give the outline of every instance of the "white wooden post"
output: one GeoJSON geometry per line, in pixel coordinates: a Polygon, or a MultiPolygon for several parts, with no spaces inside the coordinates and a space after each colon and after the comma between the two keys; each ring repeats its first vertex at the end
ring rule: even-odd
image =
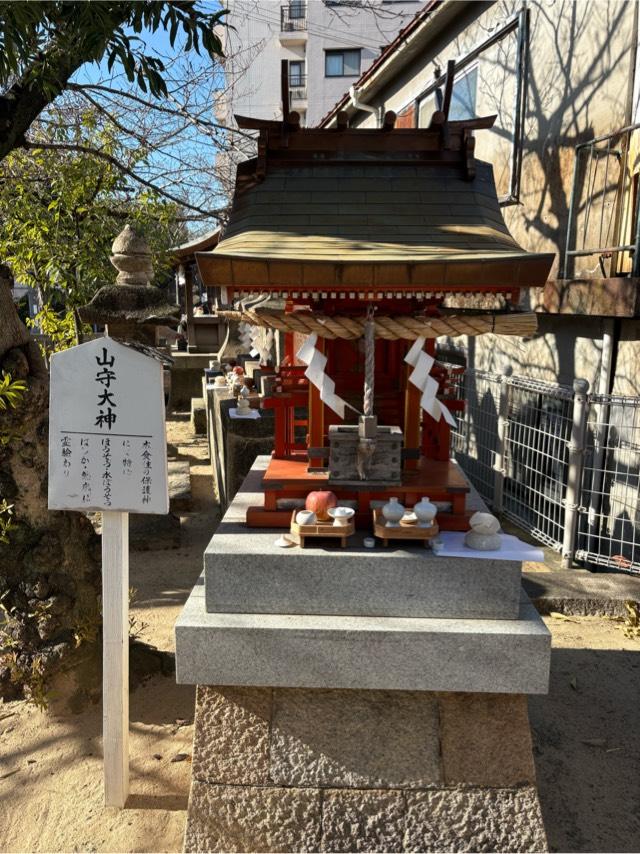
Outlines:
{"type": "Polygon", "coordinates": [[[562,555],[562,568],[572,568],[575,553],[578,515],[581,497],[586,430],[588,413],[587,396],[589,388],[589,382],[584,379],[575,379],[573,383],[574,394],[572,431],[568,449],[568,471],[565,495],[564,529],[562,555]]]}
{"type": "Polygon", "coordinates": [[[492,506],[494,511],[498,513],[502,512],[503,507],[504,480],[506,473],[506,460],[509,420],[510,392],[510,386],[508,381],[512,374],[512,367],[508,364],[503,370],[500,384],[499,395],[496,449],[494,463],[494,489],[492,506]]]}
{"type": "Polygon", "coordinates": [[[128,512],[103,511],[102,518],[103,637],[103,725],[104,787],[105,805],[122,808],[125,804],[129,790],[129,751],[128,746],[129,724],[129,582],[128,512]]]}

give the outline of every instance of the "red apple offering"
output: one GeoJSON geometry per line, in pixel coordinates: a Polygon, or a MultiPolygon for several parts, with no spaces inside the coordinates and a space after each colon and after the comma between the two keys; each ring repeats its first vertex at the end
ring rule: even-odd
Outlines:
{"type": "Polygon", "coordinates": [[[328,510],[337,506],[337,497],[332,491],[313,491],[306,496],[305,509],[314,512],[318,521],[327,521],[329,518],[328,510]]]}

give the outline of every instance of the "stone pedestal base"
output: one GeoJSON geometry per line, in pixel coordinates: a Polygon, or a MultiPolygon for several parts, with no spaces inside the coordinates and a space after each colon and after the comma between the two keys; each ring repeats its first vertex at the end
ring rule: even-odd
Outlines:
{"type": "Polygon", "coordinates": [[[233,852],[498,851],[523,852],[547,850],[536,786],[525,695],[265,688],[222,688],[198,686],[192,784],[185,841],[186,852],[233,852]]]}

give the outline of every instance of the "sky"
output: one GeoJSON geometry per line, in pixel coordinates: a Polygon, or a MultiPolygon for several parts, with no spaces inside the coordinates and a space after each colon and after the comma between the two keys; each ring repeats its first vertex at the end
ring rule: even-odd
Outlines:
{"type": "MultiPolygon", "coordinates": [[[[168,145],[167,149],[171,152],[167,157],[154,152],[149,156],[150,170],[155,176],[162,175],[161,183],[180,196],[184,194],[191,200],[198,198],[198,205],[216,208],[217,204],[206,205],[207,188],[213,198],[220,190],[212,173],[217,150],[210,137],[203,136],[202,131],[186,127],[168,145]]],[[[170,93],[181,99],[187,88],[183,82],[202,79],[202,84],[194,85],[191,81],[189,98],[194,112],[201,110],[202,118],[215,122],[213,111],[215,89],[223,87],[224,77],[220,64],[212,62],[206,54],[200,56],[193,50],[188,53],[189,69],[185,70],[184,34],[181,29],[172,48],[168,32],[160,29],[154,33],[145,30],[136,36],[131,30],[127,34],[140,39],[146,54],[159,56],[170,69],[165,77],[170,93]],[[177,59],[176,64],[170,67],[167,59],[177,59]]],[[[165,100],[145,93],[128,81],[122,68],[116,61],[110,74],[105,60],[100,63],[87,63],[74,75],[73,82],[81,84],[102,84],[134,95],[156,105],[166,104],[165,100]]],[[[109,109],[119,110],[124,119],[123,124],[134,129],[140,128],[139,115],[145,109],[125,97],[117,97],[107,102],[109,109]]],[[[202,2],[199,7],[212,12],[222,7],[219,2],[202,2]]],[[[140,145],[134,138],[128,143],[133,150],[140,145]]],[[[192,230],[199,231],[205,226],[201,223],[192,225],[192,230]]],[[[90,96],[100,98],[101,94],[92,92],[90,96]]]]}

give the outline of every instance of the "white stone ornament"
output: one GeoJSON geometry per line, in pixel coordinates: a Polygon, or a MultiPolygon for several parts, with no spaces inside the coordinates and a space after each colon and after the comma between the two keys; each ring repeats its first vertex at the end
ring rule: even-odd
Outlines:
{"type": "Polygon", "coordinates": [[[49,438],[49,487],[48,506],[50,510],[107,511],[165,514],[169,511],[164,397],[162,367],[159,360],[143,354],[107,336],[54,354],[51,360],[49,438]]]}
{"type": "Polygon", "coordinates": [[[413,511],[418,521],[418,526],[428,528],[432,526],[438,510],[437,506],[431,502],[428,497],[422,497],[420,502],[414,505],[413,511]]]}
{"type": "Polygon", "coordinates": [[[382,507],[382,514],[386,521],[386,527],[398,527],[400,522],[403,517],[405,512],[405,508],[399,501],[397,497],[390,497],[389,501],[382,507]]]}
{"type": "Polygon", "coordinates": [[[500,526],[499,520],[491,514],[486,512],[477,511],[470,519],[471,530],[466,533],[464,541],[467,547],[480,551],[494,551],[501,549],[501,538],[499,534],[500,526]]]}

